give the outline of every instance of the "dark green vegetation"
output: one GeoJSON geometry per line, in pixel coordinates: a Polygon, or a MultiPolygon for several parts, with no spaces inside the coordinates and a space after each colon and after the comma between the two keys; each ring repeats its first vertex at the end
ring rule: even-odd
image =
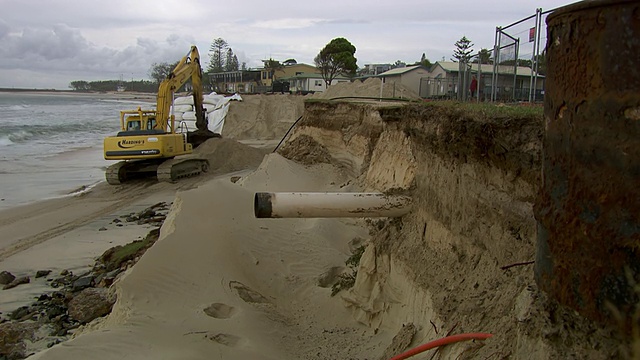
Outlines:
{"type": "Polygon", "coordinates": [[[97,261],[104,264],[106,271],[111,271],[120,268],[122,264],[128,261],[133,260],[140,256],[158,240],[160,228],[155,229],[150,231],[143,240],[138,240],[123,246],[116,246],[106,251],[97,261]]]}
{"type": "Polygon", "coordinates": [[[347,272],[343,273],[338,276],[338,280],[332,287],[331,296],[334,296],[341,291],[348,289],[354,286],[357,274],[357,270],[362,256],[365,250],[365,246],[360,246],[353,250],[352,255],[344,263],[348,266],[347,272]]]}
{"type": "Polygon", "coordinates": [[[335,38],[324,47],[314,59],[315,65],[320,71],[327,86],[329,86],[334,78],[340,74],[351,75],[355,75],[357,68],[357,60],[354,56],[356,49],[346,38],[335,38]]]}
{"type": "Polygon", "coordinates": [[[91,81],[76,80],[78,81],[73,81],[69,84],[69,88],[75,91],[110,92],[116,90],[119,85],[123,85],[127,91],[146,92],[155,93],[158,89],[158,84],[152,81],[141,80],[131,81],[125,81],[121,82],[117,80],[91,81]]]}

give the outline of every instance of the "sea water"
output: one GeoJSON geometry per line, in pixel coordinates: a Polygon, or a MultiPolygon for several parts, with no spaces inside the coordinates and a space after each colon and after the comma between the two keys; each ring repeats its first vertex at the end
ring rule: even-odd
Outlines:
{"type": "Polygon", "coordinates": [[[92,94],[0,92],[0,209],[6,209],[17,205],[70,194],[79,189],[92,186],[104,180],[104,170],[113,162],[104,160],[102,146],[105,137],[114,135],[120,130],[119,111],[135,109],[139,106],[146,108],[154,107],[145,100],[117,100],[104,95],[92,94]]]}

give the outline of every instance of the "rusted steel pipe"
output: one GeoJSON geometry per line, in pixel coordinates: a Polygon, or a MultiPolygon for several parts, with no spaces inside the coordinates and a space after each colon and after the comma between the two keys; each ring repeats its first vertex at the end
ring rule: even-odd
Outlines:
{"type": "Polygon", "coordinates": [[[318,192],[281,192],[277,193],[259,192],[254,195],[254,213],[256,218],[313,218],[358,217],[399,217],[409,213],[411,206],[411,198],[406,196],[390,196],[380,193],[352,193],[318,192]]]}
{"type": "Polygon", "coordinates": [[[545,131],[543,142],[542,176],[543,180],[535,208],[538,227],[535,273],[538,286],[553,298],[592,319],[613,321],[612,313],[619,312],[623,318],[630,319],[639,298],[632,285],[640,283],[640,65],[640,5],[639,1],[608,0],[604,1],[584,1],[556,10],[547,19],[547,74],[544,115],[545,131]]]}

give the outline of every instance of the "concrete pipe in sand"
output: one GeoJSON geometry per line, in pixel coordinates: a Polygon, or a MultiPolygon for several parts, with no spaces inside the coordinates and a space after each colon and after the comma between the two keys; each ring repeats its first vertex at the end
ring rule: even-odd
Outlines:
{"type": "Polygon", "coordinates": [[[254,213],[256,218],[301,218],[372,217],[399,217],[408,213],[411,208],[411,198],[407,196],[391,196],[380,193],[343,193],[321,192],[281,192],[277,193],[259,192],[254,195],[254,213]]]}

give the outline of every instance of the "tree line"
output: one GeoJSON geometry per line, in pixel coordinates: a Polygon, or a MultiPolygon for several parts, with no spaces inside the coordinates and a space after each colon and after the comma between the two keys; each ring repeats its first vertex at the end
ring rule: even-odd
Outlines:
{"type": "Polygon", "coordinates": [[[115,91],[120,86],[125,86],[126,91],[147,92],[157,92],[158,88],[158,84],[152,81],[145,80],[129,81],[109,80],[93,81],[75,80],[77,81],[70,81],[69,88],[77,91],[108,92],[115,91]]]}
{"type": "MultiPolygon", "coordinates": [[[[327,86],[339,75],[353,77],[359,74],[355,56],[356,47],[343,37],[332,39],[314,58],[314,62],[327,86]]],[[[148,74],[152,81],[135,81],[125,82],[113,80],[87,82],[82,80],[72,81],[68,87],[78,91],[114,91],[118,85],[124,85],[128,91],[155,92],[160,82],[166,78],[177,65],[178,61],[174,63],[163,62],[151,64],[148,74]]],[[[222,38],[217,38],[212,41],[209,50],[210,61],[205,71],[207,73],[215,73],[248,70],[246,62],[240,63],[227,41],[222,38]]],[[[473,49],[474,44],[464,35],[454,44],[455,48],[451,60],[457,62],[489,64],[493,62],[490,50],[483,48],[475,55],[473,49]]],[[[281,63],[271,58],[263,61],[264,69],[269,74],[269,78],[275,80],[275,73],[285,66],[295,64],[295,59],[288,59],[281,63]]],[[[423,52],[421,60],[409,65],[421,65],[429,68],[432,64],[423,52]]],[[[537,58],[540,74],[545,73],[544,53],[537,58]]],[[[532,60],[518,59],[517,65],[532,67],[532,60]]],[[[398,59],[392,66],[397,67],[408,66],[398,59]]],[[[517,60],[501,61],[502,65],[513,65],[517,60]]],[[[203,80],[204,85],[209,85],[209,78],[205,76],[203,80]]]]}

